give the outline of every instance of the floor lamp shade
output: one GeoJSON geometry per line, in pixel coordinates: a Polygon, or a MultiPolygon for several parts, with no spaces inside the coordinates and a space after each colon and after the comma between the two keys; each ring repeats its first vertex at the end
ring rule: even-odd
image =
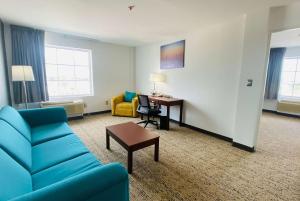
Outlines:
{"type": "Polygon", "coordinates": [[[35,81],[33,72],[32,67],[33,66],[17,65],[13,65],[12,68],[12,81],[35,81]]]}
{"type": "Polygon", "coordinates": [[[27,91],[26,82],[29,81],[35,81],[33,72],[32,67],[33,66],[19,65],[13,65],[12,68],[12,81],[17,82],[22,82],[23,84],[24,91],[25,97],[25,104],[27,110],[28,108],[28,104],[27,91]]]}

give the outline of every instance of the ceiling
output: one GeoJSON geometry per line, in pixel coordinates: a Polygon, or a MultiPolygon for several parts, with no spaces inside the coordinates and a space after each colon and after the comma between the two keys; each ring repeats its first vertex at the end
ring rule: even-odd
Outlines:
{"type": "Polygon", "coordinates": [[[290,3],[298,0],[0,0],[0,17],[5,21],[12,23],[39,28],[51,31],[66,33],[93,38],[108,42],[132,46],[136,46],[166,40],[183,35],[194,30],[222,22],[245,13],[249,10],[264,6],[275,6],[290,3]],[[132,2],[137,6],[129,13],[128,6],[132,2]]]}
{"type": "Polygon", "coordinates": [[[292,30],[287,30],[279,32],[274,33],[272,34],[271,43],[271,47],[291,47],[300,46],[300,29],[290,29],[292,30]]]}

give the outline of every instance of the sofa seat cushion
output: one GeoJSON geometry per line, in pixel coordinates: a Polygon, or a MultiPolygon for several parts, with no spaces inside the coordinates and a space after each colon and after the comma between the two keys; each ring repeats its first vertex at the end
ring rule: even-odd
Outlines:
{"type": "Polygon", "coordinates": [[[20,196],[27,193],[32,192],[32,181],[30,173],[4,151],[0,148],[0,200],[9,200],[18,196],[20,196]]]}
{"type": "Polygon", "coordinates": [[[66,122],[62,122],[61,123],[57,123],[49,124],[44,125],[35,127],[32,128],[32,137],[31,141],[32,145],[36,145],[47,141],[62,137],[73,133],[73,132],[66,122]]]}
{"type": "Polygon", "coordinates": [[[85,172],[94,168],[97,167],[101,166],[101,163],[96,159],[94,155],[90,153],[85,154],[77,157],[61,163],[51,167],[47,169],[32,175],[33,185],[33,189],[36,190],[52,184],[85,172]]]}
{"type": "Polygon", "coordinates": [[[19,113],[18,111],[13,108],[9,106],[4,106],[0,111],[0,118],[8,123],[24,136],[30,143],[31,141],[31,128],[29,125],[23,118],[19,113]]]}
{"type": "Polygon", "coordinates": [[[71,134],[66,136],[56,139],[39,144],[32,147],[32,168],[31,173],[34,174],[40,171],[63,162],[79,156],[89,152],[87,149],[79,139],[78,137],[73,134],[71,134]]]}

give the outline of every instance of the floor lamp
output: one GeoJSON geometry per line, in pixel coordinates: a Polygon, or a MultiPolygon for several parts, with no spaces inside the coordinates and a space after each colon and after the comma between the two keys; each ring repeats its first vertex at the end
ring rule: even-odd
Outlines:
{"type": "Polygon", "coordinates": [[[12,68],[12,81],[15,82],[22,82],[24,90],[25,98],[25,104],[27,110],[28,108],[28,96],[27,92],[26,83],[28,81],[35,81],[32,69],[32,66],[18,65],[13,65],[12,68]]]}

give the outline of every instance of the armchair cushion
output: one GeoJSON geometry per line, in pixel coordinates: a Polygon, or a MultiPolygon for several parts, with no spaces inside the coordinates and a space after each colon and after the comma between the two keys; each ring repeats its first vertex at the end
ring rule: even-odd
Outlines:
{"type": "Polygon", "coordinates": [[[135,96],[136,98],[136,94],[137,93],[133,92],[126,91],[124,97],[125,102],[132,102],[132,100],[135,96]]]}
{"type": "Polygon", "coordinates": [[[121,103],[120,103],[116,105],[116,109],[115,114],[121,116],[131,116],[133,115],[133,111],[132,104],[127,102],[123,102],[121,103]]]}
{"type": "Polygon", "coordinates": [[[57,123],[49,124],[44,125],[35,127],[32,128],[32,145],[36,145],[47,141],[62,137],[73,133],[73,132],[67,124],[68,123],[62,122],[61,123],[57,123]]]}

